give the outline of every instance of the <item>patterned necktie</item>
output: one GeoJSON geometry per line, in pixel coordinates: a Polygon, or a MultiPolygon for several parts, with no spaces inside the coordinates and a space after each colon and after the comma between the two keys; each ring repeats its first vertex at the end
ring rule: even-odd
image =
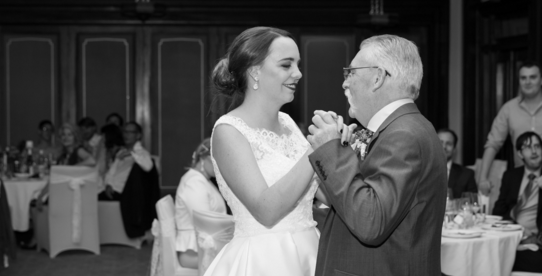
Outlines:
{"type": "Polygon", "coordinates": [[[511,217],[515,220],[517,220],[518,216],[518,215],[523,208],[527,203],[529,199],[533,192],[534,179],[537,177],[532,173],[528,175],[528,182],[525,188],[523,193],[518,200],[516,205],[515,205],[511,211],[511,217]]]}
{"type": "Polygon", "coordinates": [[[364,128],[362,129],[357,131],[353,133],[354,141],[351,146],[354,151],[360,156],[361,160],[365,160],[364,159],[367,153],[367,149],[372,139],[374,133],[370,130],[364,128]]]}

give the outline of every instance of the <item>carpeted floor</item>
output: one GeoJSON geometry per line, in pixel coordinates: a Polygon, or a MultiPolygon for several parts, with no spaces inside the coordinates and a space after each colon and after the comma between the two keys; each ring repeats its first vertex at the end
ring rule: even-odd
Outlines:
{"type": "Polygon", "coordinates": [[[152,248],[152,243],[145,242],[140,250],[124,246],[109,245],[101,246],[101,255],[96,255],[86,251],[66,251],[61,253],[52,260],[45,251],[39,252],[32,250],[18,250],[17,255],[17,259],[13,261],[7,269],[0,269],[1,276],[32,276],[36,275],[45,276],[92,276],[90,275],[106,276],[112,275],[119,276],[149,276],[152,248]]]}

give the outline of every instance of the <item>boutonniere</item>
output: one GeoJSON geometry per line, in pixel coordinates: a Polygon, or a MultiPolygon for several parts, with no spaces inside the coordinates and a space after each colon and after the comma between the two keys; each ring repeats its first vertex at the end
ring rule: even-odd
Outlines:
{"type": "Polygon", "coordinates": [[[354,141],[351,145],[352,148],[360,158],[362,160],[364,160],[367,153],[367,148],[371,140],[373,133],[372,131],[366,129],[362,129],[353,133],[353,137],[354,141]]]}

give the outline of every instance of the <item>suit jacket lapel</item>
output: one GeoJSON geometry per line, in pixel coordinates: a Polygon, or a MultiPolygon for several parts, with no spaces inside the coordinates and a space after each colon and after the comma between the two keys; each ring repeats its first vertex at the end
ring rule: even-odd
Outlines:
{"type": "Polygon", "coordinates": [[[368,148],[368,152],[369,152],[377,139],[380,133],[392,122],[396,119],[404,115],[414,113],[419,113],[419,111],[414,103],[408,103],[401,106],[391,114],[385,120],[380,126],[376,132],[374,133],[368,148]]]}

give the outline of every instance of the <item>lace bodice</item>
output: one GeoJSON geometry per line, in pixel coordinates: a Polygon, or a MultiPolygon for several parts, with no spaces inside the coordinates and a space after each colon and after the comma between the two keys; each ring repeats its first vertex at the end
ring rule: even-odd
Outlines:
{"type": "MultiPolygon", "coordinates": [[[[224,115],[215,123],[215,127],[221,124],[228,124],[236,128],[249,142],[259,168],[269,188],[285,175],[297,162],[304,154],[310,145],[291,118],[286,113],[279,112],[279,121],[284,127],[290,130],[290,134],[279,135],[265,129],[252,129],[242,119],[229,115],[224,115]]],[[[231,208],[235,223],[235,236],[247,236],[276,231],[296,231],[317,225],[312,216],[312,202],[318,186],[317,182],[313,181],[309,190],[299,201],[295,209],[270,229],[260,224],[239,200],[231,190],[222,176],[213,156],[211,155],[216,177],[220,191],[231,208]]]]}

